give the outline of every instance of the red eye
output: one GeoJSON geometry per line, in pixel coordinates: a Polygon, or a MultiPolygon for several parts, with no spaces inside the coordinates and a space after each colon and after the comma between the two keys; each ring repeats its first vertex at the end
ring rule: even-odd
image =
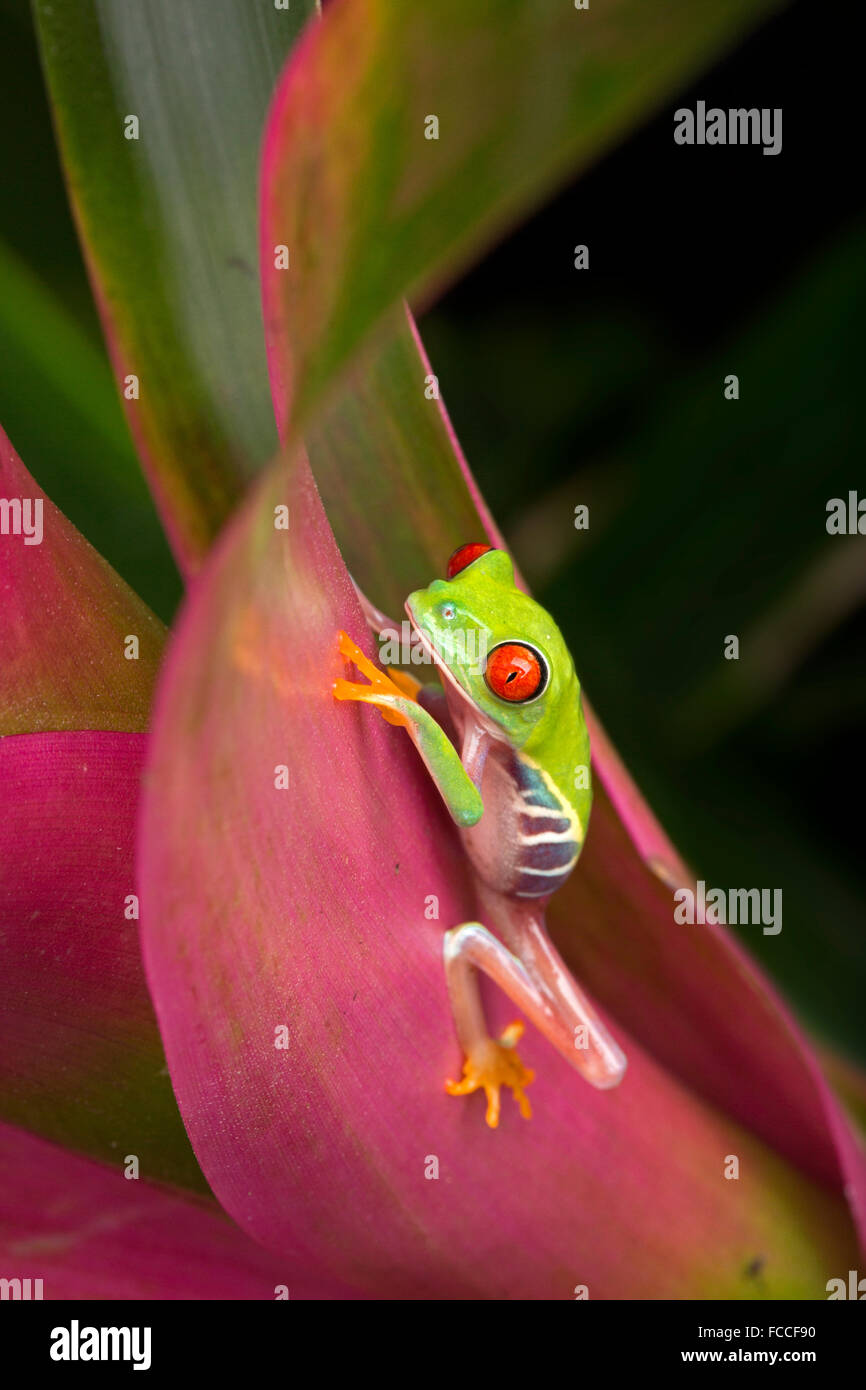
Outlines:
{"type": "Polygon", "coordinates": [[[489,544],[476,542],[462,545],[455,550],[448,561],[447,570],[447,579],[452,579],[482,554],[488,552],[493,548],[489,544]]]}
{"type": "Polygon", "coordinates": [[[544,661],[534,649],[519,643],[504,643],[490,651],[485,672],[485,681],[492,692],[500,698],[515,703],[527,701],[539,694],[547,680],[547,670],[544,661]]]}

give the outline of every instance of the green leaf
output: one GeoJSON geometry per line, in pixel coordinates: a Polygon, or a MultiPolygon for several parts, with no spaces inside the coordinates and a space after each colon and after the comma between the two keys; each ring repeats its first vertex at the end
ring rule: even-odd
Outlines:
{"type": "Polygon", "coordinates": [[[116,1163],[131,1147],[150,1176],[198,1188],[204,1185],[174,1102],[141,960],[135,914],[127,912],[135,886],[134,851],[136,815],[152,689],[164,642],[164,628],[36,486],[0,430],[0,497],[22,508],[0,537],[0,946],[0,1117],[92,1155],[116,1163]]]}
{"type": "Polygon", "coordinates": [[[306,436],[310,459],[329,520],[350,573],[395,619],[401,617],[406,595],[441,571],[449,554],[468,539],[483,538],[494,523],[483,524],[488,512],[471,479],[441,402],[425,397],[425,379],[431,372],[411,320],[400,305],[390,314],[385,339],[353,364],[338,396],[311,423],[306,436]]]}
{"type": "Polygon", "coordinates": [[[147,728],[153,688],[166,634],[163,625],[64,517],[31,478],[0,427],[0,497],[11,510],[0,535],[0,652],[0,736],[62,730],[101,730],[143,732],[147,728]]]}
{"type": "Polygon", "coordinates": [[[165,621],[171,618],[180,595],[180,582],[122,416],[107,360],[76,320],[18,256],[0,242],[0,420],[56,505],[149,606],[165,621]]]}
{"type": "Polygon", "coordinates": [[[263,159],[263,270],[268,327],[287,336],[279,380],[282,412],[300,432],[352,356],[400,295],[426,300],[508,227],[651,111],[670,92],[779,2],[775,0],[714,0],[697,7],[688,0],[673,0],[661,7],[638,0],[617,0],[582,12],[561,0],[443,0],[434,5],[395,6],[386,0],[363,0],[329,9],[319,33],[310,35],[302,63],[288,68],[274,104],[263,159]],[[290,269],[280,269],[272,253],[278,244],[289,247],[290,269]]]}
{"type": "Polygon", "coordinates": [[[132,6],[121,0],[34,0],[42,53],[67,178],[119,382],[131,373],[139,377],[139,399],[125,402],[130,425],[181,568],[194,568],[250,477],[275,452],[276,438],[267,383],[257,265],[256,199],[259,141],[271,90],[287,51],[315,6],[314,0],[295,0],[289,11],[231,0],[143,0],[132,6]],[[125,138],[135,130],[127,116],[138,120],[138,139],[125,138]]]}

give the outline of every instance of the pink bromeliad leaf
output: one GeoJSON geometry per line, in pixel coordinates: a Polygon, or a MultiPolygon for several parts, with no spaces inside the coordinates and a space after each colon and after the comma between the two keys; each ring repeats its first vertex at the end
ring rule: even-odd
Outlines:
{"type": "Polygon", "coordinates": [[[30,1294],[48,1300],[91,1299],[184,1299],[263,1300],[342,1297],[339,1287],[307,1277],[297,1264],[273,1256],[251,1241],[208,1202],[157,1187],[145,1180],[128,1180],[122,1172],[75,1155],[8,1125],[0,1124],[0,1262],[4,1278],[30,1280],[30,1294]]]}
{"type": "MultiPolygon", "coordinates": [[[[386,17],[347,2],[335,10],[288,65],[274,104],[265,144],[262,187],[262,265],[270,364],[278,417],[288,434],[290,409],[303,421],[307,401],[323,400],[305,428],[310,461],[342,552],[352,573],[378,605],[401,616],[404,595],[437,575],[454,545],[482,534],[501,544],[441,406],[421,389],[432,373],[411,320],[397,307],[380,316],[389,295],[402,290],[426,299],[459,265],[467,203],[456,195],[460,176],[470,167],[479,175],[469,201],[477,197],[485,175],[471,141],[489,135],[490,101],[473,101],[468,91],[510,94],[514,111],[525,110],[511,85],[498,85],[491,75],[506,50],[481,42],[460,60],[474,73],[468,88],[450,66],[446,78],[431,58],[442,36],[425,29],[429,16],[415,19],[425,38],[386,17]],[[293,273],[276,271],[269,250],[280,238],[297,247],[293,273]],[[431,153],[418,136],[428,111],[439,112],[440,137],[431,153]],[[353,112],[363,105],[372,135],[359,151],[353,112]],[[387,171],[378,173],[376,132],[388,129],[387,171]],[[367,172],[344,177],[349,156],[367,172]],[[342,377],[341,389],[326,388],[327,372],[342,377]],[[341,63],[341,83],[328,82],[336,63],[341,63]],[[320,230],[312,245],[304,233],[309,224],[320,230]],[[326,114],[318,111],[322,92],[328,93],[326,114]]],[[[551,917],[558,944],[593,990],[657,1056],[708,1100],[725,1108],[813,1175],[848,1191],[862,1229],[866,1228],[866,1181],[862,1155],[807,1043],[771,987],[724,928],[679,926],[673,919],[673,888],[694,882],[622,765],[592,709],[588,709],[598,794],[581,867],[553,902],[551,917]]],[[[574,102],[588,101],[585,63],[602,65],[615,48],[604,25],[583,43],[563,44],[562,69],[574,74],[574,102]]],[[[608,101],[561,138],[579,161],[587,128],[616,108],[617,76],[611,78],[608,101]]],[[[475,222],[507,216],[507,198],[519,197],[520,181],[499,178],[502,201],[491,198],[475,222]]],[[[508,161],[524,134],[514,130],[489,158],[508,161]]],[[[655,55],[644,77],[662,79],[664,60],[655,55]]],[[[610,10],[611,25],[626,17],[625,5],[610,10]]],[[[638,22],[630,31],[635,44],[646,39],[638,22]]],[[[538,24],[565,22],[557,9],[538,24]]],[[[533,30],[525,45],[545,41],[533,30]]]]}
{"type": "Polygon", "coordinates": [[[179,1119],[140,959],[137,916],[130,915],[134,895],[133,834],[153,680],[162,652],[165,629],[47,499],[0,430],[0,497],[28,503],[31,538],[39,543],[27,544],[24,529],[0,535],[0,1030],[0,1117],[117,1165],[129,1149],[139,1154],[144,1175],[206,1189],[179,1119]],[[130,636],[138,640],[138,659],[126,659],[130,636]]]}
{"type": "MultiPolygon", "coordinates": [[[[498,1132],[484,1126],[482,1101],[449,1098],[442,1084],[459,1066],[442,974],[442,929],[473,915],[472,895],[457,841],[405,735],[334,702],[329,686],[343,668],[334,644],[340,627],[358,630],[361,616],[308,473],[300,464],[269,475],[215,554],[192,595],[170,650],[159,693],[142,823],[140,872],[146,964],[178,1098],[198,1158],[222,1204],[245,1229],[277,1251],[305,1247],[336,1277],[378,1295],[571,1297],[575,1284],[588,1283],[594,1298],[757,1294],[747,1271],[757,1254],[764,1256],[764,1294],[820,1297],[828,1274],[854,1250],[853,1232],[841,1194],[812,1181],[723,1112],[697,1097],[617,1020],[614,1027],[630,1058],[629,1078],[615,1093],[592,1092],[537,1035],[527,1040],[525,1060],[537,1070],[531,1122],[506,1109],[498,1132]],[[740,1156],[740,1181],[724,1180],[726,1155],[740,1156]],[[290,506],[291,530],[274,529],[275,508],[290,506]]],[[[493,1022],[505,1023],[511,1007],[493,994],[493,1022]]]]}

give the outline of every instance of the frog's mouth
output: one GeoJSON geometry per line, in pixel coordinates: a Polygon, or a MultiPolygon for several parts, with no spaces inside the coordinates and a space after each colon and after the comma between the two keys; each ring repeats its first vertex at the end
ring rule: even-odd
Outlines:
{"type": "Polygon", "coordinates": [[[413,609],[410,599],[407,599],[404,606],[414,631],[418,638],[423,649],[433,663],[441,673],[448,687],[468,699],[468,694],[455,678],[447,664],[443,655],[437,648],[430,633],[426,630],[420,617],[413,609]]]}
{"type": "Polygon", "coordinates": [[[430,633],[426,630],[420,617],[413,609],[410,598],[405,601],[405,610],[421,645],[441,675],[446,698],[450,704],[453,696],[457,708],[462,708],[464,714],[469,715],[492,736],[501,738],[501,731],[493,721],[489,720],[476,703],[469,691],[461,685],[447,664],[444,655],[438,650],[430,633]]]}

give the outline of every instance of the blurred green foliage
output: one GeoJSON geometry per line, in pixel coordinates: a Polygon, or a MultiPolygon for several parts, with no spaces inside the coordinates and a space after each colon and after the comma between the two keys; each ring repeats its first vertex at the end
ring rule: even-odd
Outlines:
{"type": "Polygon", "coordinates": [[[30,11],[26,0],[0,0],[0,121],[3,177],[0,201],[0,421],[24,463],[47,494],[165,622],[171,618],[181,595],[181,585],[122,413],[71,218],[45,96],[30,11]]]}

